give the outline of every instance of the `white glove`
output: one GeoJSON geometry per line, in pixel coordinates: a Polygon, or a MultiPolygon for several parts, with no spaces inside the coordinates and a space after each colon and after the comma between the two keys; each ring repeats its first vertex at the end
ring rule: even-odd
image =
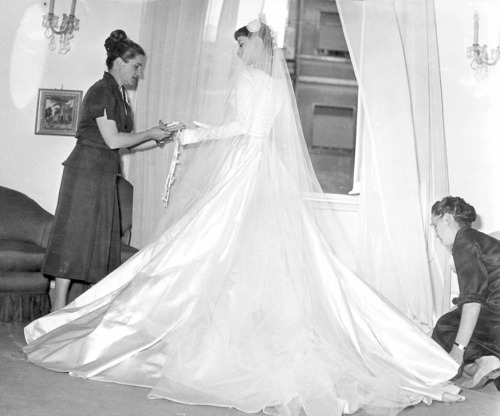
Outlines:
{"type": "Polygon", "coordinates": [[[179,135],[180,142],[182,145],[186,145],[196,143],[200,140],[195,136],[196,129],[185,129],[180,132],[180,137],[179,135]]]}
{"type": "Polygon", "coordinates": [[[210,139],[207,134],[207,129],[211,127],[211,126],[207,124],[194,121],[193,124],[198,128],[194,129],[185,129],[181,131],[180,136],[180,141],[182,145],[185,145],[197,143],[201,141],[210,139]]]}

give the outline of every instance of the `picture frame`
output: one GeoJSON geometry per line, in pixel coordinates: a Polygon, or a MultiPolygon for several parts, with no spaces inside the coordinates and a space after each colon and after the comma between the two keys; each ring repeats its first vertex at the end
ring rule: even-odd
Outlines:
{"type": "Polygon", "coordinates": [[[76,90],[39,89],[38,98],[35,134],[42,135],[50,135],[75,136],[78,123],[79,113],[83,95],[82,91],[76,90]]]}

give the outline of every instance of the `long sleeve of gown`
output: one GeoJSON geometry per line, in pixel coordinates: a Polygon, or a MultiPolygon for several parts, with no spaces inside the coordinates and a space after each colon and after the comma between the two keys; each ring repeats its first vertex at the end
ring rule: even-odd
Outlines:
{"type": "Polygon", "coordinates": [[[251,75],[245,72],[239,79],[232,94],[231,102],[233,113],[233,117],[219,126],[202,127],[194,129],[187,129],[182,132],[181,138],[182,144],[190,144],[208,140],[223,139],[248,134],[255,114],[255,104],[253,99],[255,92],[252,83],[251,75]]]}

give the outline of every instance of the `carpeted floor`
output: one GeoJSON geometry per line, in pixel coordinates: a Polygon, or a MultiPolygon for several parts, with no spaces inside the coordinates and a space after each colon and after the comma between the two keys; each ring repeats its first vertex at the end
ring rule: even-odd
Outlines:
{"type": "MultiPolygon", "coordinates": [[[[164,400],[147,400],[147,389],[109,383],[105,383],[72,377],[65,373],[57,373],[37,367],[26,361],[22,348],[25,343],[23,335],[23,325],[18,323],[0,323],[0,416],[160,416],[244,416],[238,410],[203,406],[188,406],[164,400]]],[[[400,416],[500,416],[500,392],[490,383],[484,389],[477,391],[463,391],[467,401],[450,404],[434,402],[431,406],[422,404],[403,410],[400,416]]],[[[363,416],[360,411],[356,416],[363,416]]]]}

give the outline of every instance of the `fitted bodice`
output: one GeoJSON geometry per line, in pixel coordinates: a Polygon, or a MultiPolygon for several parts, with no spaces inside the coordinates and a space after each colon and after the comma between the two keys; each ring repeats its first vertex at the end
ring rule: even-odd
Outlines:
{"type": "Polygon", "coordinates": [[[186,143],[229,138],[240,136],[248,136],[264,138],[269,135],[275,118],[282,106],[283,98],[280,93],[280,89],[276,80],[259,70],[247,67],[237,76],[234,88],[231,90],[223,120],[219,126],[202,127],[195,129],[188,129],[183,132],[185,138],[182,142],[186,143]]]}
{"type": "Polygon", "coordinates": [[[255,137],[266,137],[270,131],[275,117],[281,106],[277,102],[276,83],[271,77],[259,70],[249,68],[242,73],[239,84],[232,94],[231,99],[231,104],[236,115],[241,117],[241,127],[245,134],[255,137]],[[247,107],[243,104],[247,99],[250,104],[248,108],[240,108],[247,107]]]}

